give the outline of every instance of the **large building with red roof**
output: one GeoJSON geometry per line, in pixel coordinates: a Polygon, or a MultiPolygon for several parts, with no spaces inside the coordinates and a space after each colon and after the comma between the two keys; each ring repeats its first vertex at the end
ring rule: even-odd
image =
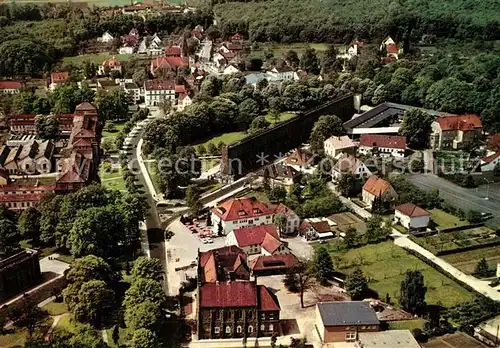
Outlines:
{"type": "Polygon", "coordinates": [[[406,138],[402,136],[394,136],[375,134],[362,134],[360,138],[359,148],[358,150],[360,154],[367,155],[371,155],[375,154],[384,156],[391,156],[397,158],[404,158],[407,144],[406,143],[406,138]]]}
{"type": "Polygon", "coordinates": [[[431,126],[430,144],[432,148],[437,150],[446,149],[463,149],[481,137],[482,131],[482,124],[480,118],[476,115],[470,114],[468,115],[457,115],[441,116],[434,120],[431,126]]]}
{"type": "Polygon", "coordinates": [[[268,224],[272,224],[272,218],[275,210],[269,207],[264,203],[254,198],[242,197],[244,198],[232,198],[227,200],[215,207],[211,210],[213,226],[213,231],[219,234],[226,235],[235,229],[240,228],[268,224]]]}
{"type": "Polygon", "coordinates": [[[198,279],[200,283],[212,283],[221,281],[250,280],[250,272],[247,263],[247,256],[243,250],[235,246],[227,246],[203,252],[198,252],[198,279]]]}
{"type": "Polygon", "coordinates": [[[272,336],[281,332],[279,323],[280,307],[278,299],[266,286],[258,285],[253,281],[229,281],[225,282],[206,283],[199,286],[198,291],[198,327],[199,339],[216,339],[272,336]]]}
{"type": "Polygon", "coordinates": [[[268,255],[285,254],[290,253],[286,243],[280,240],[279,233],[275,225],[270,224],[266,225],[262,225],[240,228],[236,229],[228,234],[226,238],[226,245],[234,245],[240,248],[248,255],[259,254],[268,255]]]}

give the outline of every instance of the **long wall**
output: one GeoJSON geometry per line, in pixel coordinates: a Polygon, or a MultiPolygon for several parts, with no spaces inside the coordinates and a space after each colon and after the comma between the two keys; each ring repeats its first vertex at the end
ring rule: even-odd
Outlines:
{"type": "Polygon", "coordinates": [[[336,115],[344,121],[349,120],[355,112],[354,105],[354,99],[352,94],[340,97],[300,114],[296,117],[289,120],[273,128],[260,132],[241,141],[230,144],[223,149],[222,156],[222,174],[227,175],[240,176],[269,163],[273,162],[281,155],[294,148],[298,147],[309,139],[310,133],[315,122],[323,115],[336,115]]]}

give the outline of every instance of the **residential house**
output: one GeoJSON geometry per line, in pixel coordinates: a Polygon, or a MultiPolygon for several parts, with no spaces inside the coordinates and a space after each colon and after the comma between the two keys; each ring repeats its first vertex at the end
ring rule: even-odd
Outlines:
{"type": "Polygon", "coordinates": [[[306,219],[300,224],[299,229],[299,234],[307,240],[326,239],[335,237],[336,233],[332,227],[327,219],[317,218],[309,218],[311,219],[306,219]]]}
{"type": "Polygon", "coordinates": [[[386,52],[386,56],[389,58],[392,58],[398,61],[399,55],[403,53],[403,49],[399,47],[399,45],[389,36],[381,43],[380,48],[379,48],[381,52],[386,52]]]}
{"type": "Polygon", "coordinates": [[[152,36],[144,37],[140,43],[138,49],[138,53],[143,54],[147,54],[145,55],[155,57],[163,55],[164,51],[162,41],[156,33],[152,36]]]}
{"type": "Polygon", "coordinates": [[[353,155],[355,155],[357,146],[348,136],[332,136],[324,141],[324,148],[325,154],[335,159],[339,154],[343,153],[353,155]]]}
{"type": "Polygon", "coordinates": [[[117,90],[122,88],[122,86],[114,80],[109,80],[103,79],[97,81],[97,89],[103,89],[107,91],[117,90]]]}
{"type": "Polygon", "coordinates": [[[308,76],[307,72],[304,70],[300,70],[300,69],[294,72],[294,80],[296,81],[303,80],[307,80],[308,76]]]}
{"type": "Polygon", "coordinates": [[[323,343],[339,342],[355,342],[358,338],[359,333],[366,332],[377,332],[380,326],[380,322],[377,317],[375,310],[371,307],[369,302],[359,301],[341,301],[337,302],[321,302],[316,304],[316,327],[323,343]]]}
{"type": "Polygon", "coordinates": [[[286,235],[291,235],[297,233],[300,223],[300,217],[292,210],[282,203],[280,203],[276,208],[274,213],[276,214],[274,215],[281,214],[282,214],[286,216],[287,220],[285,226],[282,231],[279,232],[286,235]]]}
{"type": "Polygon", "coordinates": [[[369,178],[364,185],[362,191],[362,197],[363,201],[369,208],[373,208],[375,204],[379,204],[387,206],[394,202],[398,197],[396,192],[389,182],[375,175],[369,178]]]}
{"type": "Polygon", "coordinates": [[[0,93],[9,94],[14,94],[19,93],[23,86],[22,82],[17,81],[7,80],[2,80],[4,81],[0,81],[0,93]]]}
{"type": "Polygon", "coordinates": [[[182,111],[187,107],[191,105],[192,105],[192,98],[186,93],[181,93],[178,99],[177,110],[182,111]]]}
{"type": "Polygon", "coordinates": [[[253,276],[257,277],[261,276],[265,276],[285,274],[293,267],[295,266],[298,260],[293,254],[289,253],[287,254],[263,255],[257,257],[250,261],[250,268],[253,276]]]}
{"type": "Polygon", "coordinates": [[[98,74],[102,76],[107,75],[112,71],[116,71],[120,73],[121,75],[122,71],[122,67],[120,62],[114,55],[113,57],[104,61],[103,61],[102,65],[98,67],[98,74]]]}
{"type": "Polygon", "coordinates": [[[175,104],[176,92],[176,86],[174,80],[148,80],[144,82],[144,90],[145,104],[148,106],[156,106],[166,100],[171,102],[173,106],[175,104]]]}
{"type": "Polygon", "coordinates": [[[235,246],[227,246],[203,252],[198,252],[198,281],[201,283],[213,283],[221,281],[250,280],[250,271],[247,262],[247,256],[243,250],[235,246]]]}
{"type": "Polygon", "coordinates": [[[226,235],[235,229],[252,226],[271,224],[274,213],[274,209],[270,208],[264,203],[254,198],[242,197],[244,198],[231,198],[211,209],[212,214],[211,215],[213,226],[213,231],[221,235],[226,235]]]}
{"type": "Polygon", "coordinates": [[[487,172],[496,170],[500,169],[500,150],[488,156],[483,157],[481,160],[481,171],[483,172],[487,172]]]}
{"type": "Polygon", "coordinates": [[[294,183],[298,182],[301,175],[297,170],[290,166],[281,164],[274,163],[269,165],[262,168],[258,173],[259,176],[262,181],[266,181],[267,180],[271,188],[277,187],[281,187],[285,188],[289,192],[290,192],[294,183]]]}
{"type": "Polygon", "coordinates": [[[136,83],[132,82],[126,82],[122,84],[121,85],[127,94],[133,101],[135,103],[139,103],[141,99],[142,96],[141,89],[136,83]]]}
{"type": "Polygon", "coordinates": [[[67,72],[52,72],[51,75],[51,82],[49,86],[49,88],[52,92],[58,86],[63,84],[67,81],[69,77],[69,73],[67,72]]]}
{"type": "Polygon", "coordinates": [[[360,138],[359,147],[359,153],[365,155],[372,155],[391,156],[397,158],[404,158],[406,149],[406,138],[401,136],[392,136],[377,134],[362,134],[360,138]]]}
{"type": "Polygon", "coordinates": [[[230,64],[225,67],[222,73],[225,75],[230,75],[234,74],[239,73],[241,72],[237,66],[236,64],[230,64]]]}
{"type": "Polygon", "coordinates": [[[469,115],[457,115],[443,116],[439,117],[432,122],[431,127],[430,144],[432,148],[436,150],[455,149],[455,150],[462,149],[472,144],[481,137],[482,131],[482,124],[480,118],[476,115],[471,114],[469,115]]]}
{"type": "Polygon", "coordinates": [[[102,36],[97,39],[98,42],[107,43],[111,43],[114,39],[114,38],[109,32],[105,32],[102,36]]]}
{"type": "Polygon", "coordinates": [[[353,175],[357,179],[361,179],[372,175],[371,171],[368,168],[363,162],[362,160],[349,154],[341,154],[337,161],[332,169],[332,180],[337,183],[341,178],[343,174],[348,174],[353,175]]]}
{"type": "Polygon", "coordinates": [[[489,136],[488,135],[486,147],[487,152],[486,155],[491,155],[497,152],[500,152],[500,133],[496,133],[498,134],[493,134],[489,136]]]}
{"type": "MultiPolygon", "coordinates": [[[[150,71],[153,76],[157,77],[172,76],[176,76],[179,71],[185,70],[189,68],[189,62],[186,58],[179,56],[173,55],[164,56],[155,58],[151,63],[150,71]]],[[[167,48],[167,54],[169,49],[167,48]]]]}
{"type": "Polygon", "coordinates": [[[424,209],[412,203],[405,203],[395,207],[394,223],[399,223],[404,227],[409,230],[418,229],[425,229],[429,225],[431,214],[424,209]]]}
{"type": "Polygon", "coordinates": [[[350,60],[354,57],[359,55],[361,50],[363,47],[364,43],[361,41],[355,40],[357,41],[353,41],[350,45],[346,47],[344,52],[337,55],[337,58],[343,59],[350,60]]]}
{"type": "Polygon", "coordinates": [[[285,158],[284,163],[292,167],[298,171],[304,173],[302,172],[307,172],[311,171],[313,165],[313,161],[314,155],[308,150],[303,148],[299,148],[290,155],[285,158]]]}
{"type": "Polygon", "coordinates": [[[236,43],[243,44],[243,42],[244,38],[242,34],[238,33],[233,34],[235,35],[230,36],[229,41],[232,43],[236,43]]]}
{"type": "Polygon", "coordinates": [[[354,348],[379,348],[383,347],[388,348],[421,348],[420,344],[417,341],[413,335],[410,330],[404,329],[406,330],[391,330],[376,332],[358,332],[358,339],[355,344],[354,348]]]}
{"type": "Polygon", "coordinates": [[[279,323],[280,307],[277,297],[264,285],[257,285],[252,281],[204,283],[198,289],[198,330],[199,339],[216,339],[271,336],[275,334],[280,334],[280,327],[279,323]]]}
{"type": "Polygon", "coordinates": [[[240,228],[234,230],[228,234],[227,233],[225,244],[228,246],[235,245],[242,249],[247,255],[260,254],[266,255],[285,254],[290,253],[286,243],[281,241],[276,226],[271,224],[267,225],[263,225],[240,228]]]}
{"type": "Polygon", "coordinates": [[[131,29],[128,35],[122,36],[121,41],[122,41],[122,45],[119,49],[119,54],[130,54],[134,53],[135,49],[139,43],[139,33],[137,29],[133,28],[134,29],[131,29]]]}
{"type": "Polygon", "coordinates": [[[293,80],[294,78],[294,71],[290,66],[286,65],[279,67],[277,66],[267,72],[267,75],[268,74],[274,77],[275,79],[283,81],[284,80],[293,80]]]}

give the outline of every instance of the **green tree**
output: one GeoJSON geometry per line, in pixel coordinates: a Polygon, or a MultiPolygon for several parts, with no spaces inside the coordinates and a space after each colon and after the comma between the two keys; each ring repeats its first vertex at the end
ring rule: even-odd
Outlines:
{"type": "Polygon", "coordinates": [[[130,343],[130,347],[133,348],[154,348],[158,346],[158,340],[155,334],[151,331],[147,329],[142,328],[135,331],[134,332],[130,343]]]}
{"type": "Polygon", "coordinates": [[[354,175],[355,174],[347,173],[343,173],[340,178],[337,184],[337,187],[340,192],[343,196],[350,197],[352,196],[355,187],[356,179],[354,175]]]}
{"type": "Polygon", "coordinates": [[[123,303],[126,308],[130,308],[140,303],[148,300],[155,304],[162,306],[166,303],[166,296],[164,292],[160,283],[156,281],[151,279],[140,278],[136,279],[125,293],[125,297],[123,303]]]}
{"type": "Polygon", "coordinates": [[[311,74],[316,75],[320,74],[320,61],[317,55],[317,53],[315,49],[311,48],[307,48],[302,55],[300,59],[300,68],[306,71],[311,74]]]}
{"type": "Polygon", "coordinates": [[[337,56],[339,52],[338,51],[333,45],[329,45],[323,55],[322,60],[321,58],[322,71],[326,74],[334,72],[342,71],[342,65],[340,61],[338,60],[337,56]]]}
{"type": "Polygon", "coordinates": [[[400,131],[400,134],[405,137],[407,141],[409,146],[413,148],[420,149],[427,148],[429,145],[429,137],[431,129],[431,125],[434,118],[433,116],[419,109],[411,109],[405,113],[400,131]]]}
{"type": "Polygon", "coordinates": [[[91,280],[82,284],[76,298],[76,302],[71,309],[77,321],[85,323],[89,323],[98,328],[110,314],[110,312],[114,309],[115,301],[114,303],[115,294],[104,281],[98,280],[91,280]]]}
{"type": "Polygon", "coordinates": [[[133,332],[140,329],[147,329],[155,332],[159,331],[163,321],[163,315],[161,305],[147,299],[134,305],[125,307],[125,322],[130,331],[133,332]]]}
{"type": "Polygon", "coordinates": [[[190,209],[193,216],[198,216],[200,211],[203,207],[200,201],[201,196],[199,191],[197,187],[193,185],[189,185],[186,190],[185,200],[187,205],[190,209]]]}
{"type": "Polygon", "coordinates": [[[21,237],[18,230],[16,225],[6,218],[0,218],[0,260],[10,256],[20,250],[19,244],[21,237]]]}
{"type": "Polygon", "coordinates": [[[134,280],[141,279],[150,279],[159,282],[163,281],[163,276],[164,272],[161,263],[158,259],[152,258],[142,257],[138,257],[134,262],[131,275],[134,280]]]}
{"type": "Polygon", "coordinates": [[[59,135],[59,120],[53,115],[40,115],[36,117],[36,129],[38,137],[44,140],[53,140],[58,139],[59,135]]]}
{"type": "Polygon", "coordinates": [[[282,232],[286,229],[287,219],[286,215],[282,213],[279,213],[273,216],[273,222],[276,226],[277,227],[280,234],[280,235],[284,233],[282,232]]]}
{"type": "Polygon", "coordinates": [[[300,60],[296,51],[292,50],[290,50],[286,52],[283,58],[288,65],[294,69],[296,69],[299,67],[300,61],[300,60]]]}
{"type": "Polygon", "coordinates": [[[261,130],[268,128],[270,124],[271,123],[266,120],[265,116],[259,116],[255,118],[254,118],[250,125],[249,130],[250,133],[255,133],[261,130]]]}
{"type": "Polygon", "coordinates": [[[25,328],[28,333],[28,339],[29,343],[32,340],[34,332],[42,325],[44,320],[48,317],[48,313],[42,309],[28,296],[20,301],[16,306],[12,306],[8,313],[8,316],[15,326],[19,328],[25,328]]]}
{"type": "Polygon", "coordinates": [[[349,295],[354,300],[362,300],[367,293],[369,289],[368,280],[365,276],[360,268],[356,268],[352,273],[347,276],[345,284],[345,289],[349,295]]]}
{"type": "Polygon", "coordinates": [[[304,295],[306,291],[310,289],[313,283],[314,273],[313,265],[310,261],[302,260],[298,260],[294,267],[290,269],[284,281],[285,286],[291,291],[294,290],[299,294],[302,309],[304,307],[304,295]]]}
{"type": "Polygon", "coordinates": [[[286,189],[280,186],[274,186],[270,191],[268,197],[269,195],[269,200],[275,202],[284,202],[286,199],[287,194],[286,189]]]}
{"type": "Polygon", "coordinates": [[[86,80],[87,79],[91,79],[95,77],[97,73],[98,68],[97,68],[96,64],[88,60],[85,60],[83,63],[83,74],[86,80]]]}
{"type": "Polygon", "coordinates": [[[259,116],[260,112],[259,104],[253,99],[248,98],[243,101],[239,106],[239,115],[237,119],[237,122],[241,130],[242,129],[247,129],[254,119],[259,116]]]}
{"type": "Polygon", "coordinates": [[[40,219],[41,215],[37,209],[33,207],[29,207],[22,212],[19,218],[18,223],[18,229],[22,236],[26,239],[30,239],[36,243],[38,243],[40,238],[40,219]]]}
{"type": "Polygon", "coordinates": [[[325,247],[321,246],[316,250],[313,263],[314,270],[316,279],[323,284],[327,284],[329,279],[333,276],[334,268],[333,262],[331,257],[325,247]]]}
{"type": "Polygon", "coordinates": [[[99,90],[95,100],[99,110],[99,115],[102,121],[113,120],[122,120],[127,119],[128,115],[128,109],[129,99],[127,95],[123,89],[114,89],[116,90],[109,91],[99,90]]]}
{"type": "Polygon", "coordinates": [[[310,139],[310,144],[312,152],[320,152],[323,150],[324,142],[327,138],[333,135],[339,136],[345,133],[343,126],[342,120],[338,117],[334,115],[324,115],[319,118],[314,125],[311,132],[310,139]]]}
{"type": "Polygon", "coordinates": [[[491,272],[488,264],[485,258],[482,258],[476,265],[474,272],[474,274],[478,275],[480,277],[484,278],[490,276],[491,272]]]}
{"type": "Polygon", "coordinates": [[[211,142],[207,144],[207,150],[210,155],[218,155],[220,154],[215,144],[211,142]]]}
{"type": "Polygon", "coordinates": [[[417,270],[409,270],[406,274],[405,279],[402,280],[401,285],[401,290],[400,303],[403,309],[413,314],[420,315],[425,313],[426,306],[425,297],[427,290],[424,284],[424,278],[421,272],[417,270]]]}
{"type": "Polygon", "coordinates": [[[355,247],[359,245],[359,237],[357,231],[354,227],[350,227],[345,231],[344,242],[345,246],[350,249],[355,247]]]}

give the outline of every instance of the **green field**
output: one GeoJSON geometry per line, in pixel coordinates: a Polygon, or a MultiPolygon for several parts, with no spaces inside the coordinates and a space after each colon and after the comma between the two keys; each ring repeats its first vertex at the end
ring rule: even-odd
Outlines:
{"type": "Polygon", "coordinates": [[[334,264],[337,270],[344,273],[349,273],[359,266],[367,277],[370,279],[370,288],[378,292],[379,296],[384,297],[387,292],[395,303],[399,303],[400,286],[401,282],[404,278],[407,270],[420,270],[424,276],[425,282],[428,289],[426,296],[427,303],[432,304],[436,304],[440,303],[446,307],[450,307],[458,303],[473,299],[473,294],[468,291],[452,280],[448,278],[422,261],[408,253],[391,242],[387,241],[376,245],[369,245],[356,249],[352,249],[347,251],[343,250],[339,251],[335,242],[324,244],[316,244],[316,247],[320,245],[327,247],[333,258],[334,264]]]}
{"type": "Polygon", "coordinates": [[[500,246],[494,246],[485,248],[441,256],[441,258],[454,266],[463,272],[467,274],[471,274],[473,273],[478,262],[483,258],[485,258],[490,266],[490,268],[495,268],[497,263],[500,263],[500,246]]]}
{"type": "Polygon", "coordinates": [[[110,172],[102,170],[99,171],[99,176],[101,180],[102,185],[109,189],[119,190],[122,191],[126,191],[125,182],[121,173],[121,170],[113,170],[110,172]]]}
{"type": "Polygon", "coordinates": [[[267,121],[271,123],[272,124],[286,121],[296,116],[296,114],[291,112],[283,112],[285,113],[281,113],[280,116],[279,121],[278,119],[276,123],[275,120],[270,114],[269,116],[269,114],[265,116],[267,121]]]}
{"type": "Polygon", "coordinates": [[[239,141],[243,139],[249,135],[245,132],[228,132],[230,133],[226,133],[212,137],[202,142],[195,144],[196,145],[204,145],[206,148],[210,142],[211,143],[217,146],[220,143],[228,144],[239,141]]]}
{"type": "MultiPolygon", "coordinates": [[[[329,44],[321,43],[300,43],[286,44],[260,43],[257,48],[251,50],[251,57],[260,58],[265,58],[266,54],[272,52],[275,57],[280,58],[290,50],[294,50],[299,55],[308,48],[314,48],[318,53],[324,52],[327,48],[329,44]]],[[[345,48],[345,45],[334,45],[337,49],[341,50],[345,48]]]]}
{"type": "Polygon", "coordinates": [[[120,61],[127,61],[131,59],[131,58],[135,56],[134,54],[116,54],[103,53],[99,54],[87,54],[70,57],[63,57],[63,63],[68,64],[74,65],[78,66],[83,64],[87,60],[100,66],[105,60],[115,57],[120,61]]]}
{"type": "MultiPolygon", "coordinates": [[[[130,5],[132,1],[128,0],[71,0],[72,3],[87,2],[89,7],[96,6],[105,7],[130,5]]],[[[9,0],[9,2],[24,3],[37,3],[35,4],[44,3],[66,3],[69,1],[63,0],[9,0]]],[[[168,0],[169,4],[182,4],[185,2],[181,0],[168,0]]],[[[141,0],[136,2],[142,2],[141,0]]]]}
{"type": "Polygon", "coordinates": [[[423,329],[425,324],[425,319],[417,319],[413,320],[406,320],[393,322],[389,322],[389,329],[392,330],[404,330],[406,329],[412,331],[410,330],[417,329],[423,329]]]}
{"type": "Polygon", "coordinates": [[[447,213],[439,209],[433,209],[429,211],[432,215],[432,219],[438,226],[441,229],[456,227],[463,226],[467,225],[469,223],[465,220],[462,220],[459,218],[453,215],[447,213]]]}
{"type": "Polygon", "coordinates": [[[54,316],[63,314],[68,312],[68,308],[64,302],[51,302],[41,307],[45,310],[48,311],[49,315],[54,316]]]}

